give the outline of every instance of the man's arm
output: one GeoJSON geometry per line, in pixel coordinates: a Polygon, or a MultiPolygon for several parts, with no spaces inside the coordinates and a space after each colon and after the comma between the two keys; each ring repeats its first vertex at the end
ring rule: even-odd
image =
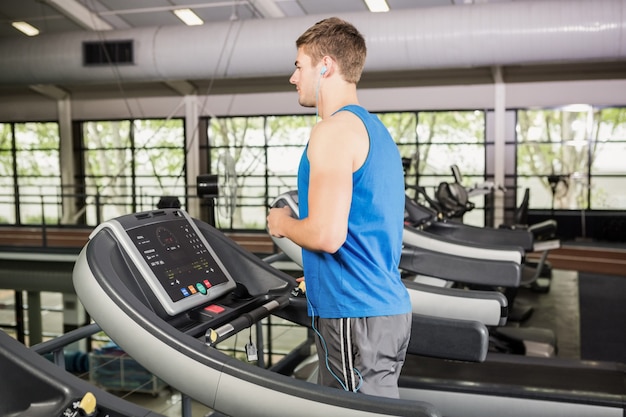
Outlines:
{"type": "Polygon", "coordinates": [[[301,220],[291,218],[287,209],[272,209],[268,217],[268,228],[271,234],[288,238],[300,246],[309,250],[335,253],[347,238],[348,218],[352,196],[352,178],[356,145],[354,132],[350,128],[350,124],[345,122],[343,117],[327,119],[317,124],[312,131],[307,154],[310,165],[309,192],[309,216],[301,220]]]}

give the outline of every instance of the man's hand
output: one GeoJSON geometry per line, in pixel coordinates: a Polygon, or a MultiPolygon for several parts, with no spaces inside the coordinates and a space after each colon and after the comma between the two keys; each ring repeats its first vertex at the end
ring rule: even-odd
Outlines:
{"type": "Polygon", "coordinates": [[[267,217],[267,227],[268,231],[272,236],[282,238],[280,237],[284,237],[284,232],[281,228],[286,218],[292,218],[293,211],[287,206],[282,207],[270,209],[269,213],[267,217]]]}
{"type": "Polygon", "coordinates": [[[298,286],[293,289],[291,294],[296,297],[301,297],[305,296],[306,291],[306,287],[304,277],[300,277],[295,280],[300,284],[298,286]]]}
{"type": "Polygon", "coordinates": [[[304,276],[299,278],[298,278],[295,280],[299,283],[298,287],[302,292],[306,292],[306,287],[305,280],[304,276]]]}

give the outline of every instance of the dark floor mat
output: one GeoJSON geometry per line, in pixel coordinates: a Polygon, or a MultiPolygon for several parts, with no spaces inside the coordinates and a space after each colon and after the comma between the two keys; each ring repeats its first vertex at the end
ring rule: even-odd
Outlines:
{"type": "Polygon", "coordinates": [[[581,359],[609,361],[626,363],[626,277],[594,274],[579,272],[579,281],[580,325],[581,349],[581,359]]]}

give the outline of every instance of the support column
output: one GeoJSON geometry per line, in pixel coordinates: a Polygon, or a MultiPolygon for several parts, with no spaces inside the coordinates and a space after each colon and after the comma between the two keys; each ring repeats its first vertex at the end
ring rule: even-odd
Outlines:
{"type": "Polygon", "coordinates": [[[41,299],[41,293],[38,291],[27,291],[28,321],[28,333],[29,335],[28,346],[33,346],[42,342],[43,325],[42,324],[41,299]]]}
{"type": "Polygon", "coordinates": [[[71,102],[69,93],[62,89],[54,85],[30,85],[31,89],[51,99],[56,100],[57,104],[59,133],[60,139],[60,164],[62,203],[62,224],[74,224],[76,208],[75,171],[72,122],[71,102]]]}
{"type": "Polygon", "coordinates": [[[69,95],[57,101],[60,138],[60,161],[62,192],[62,224],[75,224],[76,215],[76,192],[74,154],[71,103],[69,95]]]}
{"type": "MultiPolygon", "coordinates": [[[[189,187],[195,185],[197,181],[197,177],[200,173],[199,166],[199,123],[198,98],[196,94],[185,95],[185,126],[186,148],[186,173],[187,195],[195,191],[195,187],[189,187]]],[[[186,211],[193,217],[200,218],[200,200],[193,196],[187,199],[187,204],[186,211]]]]}
{"type": "MultiPolygon", "coordinates": [[[[494,67],[492,70],[494,81],[494,173],[494,184],[505,185],[506,135],[506,90],[502,75],[502,67],[494,67]]],[[[493,197],[494,210],[493,225],[488,225],[493,227],[504,223],[504,194],[496,190],[493,197]]]]}

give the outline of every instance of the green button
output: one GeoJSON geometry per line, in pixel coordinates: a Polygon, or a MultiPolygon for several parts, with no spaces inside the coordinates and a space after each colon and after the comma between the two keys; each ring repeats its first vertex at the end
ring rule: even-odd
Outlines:
{"type": "Polygon", "coordinates": [[[207,293],[207,290],[205,286],[201,283],[197,283],[196,286],[196,287],[200,293],[205,294],[207,293]]]}

